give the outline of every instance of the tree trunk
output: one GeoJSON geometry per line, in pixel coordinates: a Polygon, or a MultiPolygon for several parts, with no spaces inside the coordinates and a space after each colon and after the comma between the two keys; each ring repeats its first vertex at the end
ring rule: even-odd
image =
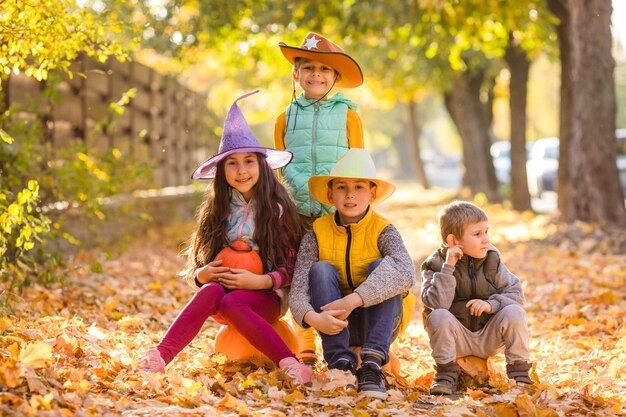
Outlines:
{"type": "Polygon", "coordinates": [[[415,101],[411,100],[407,105],[409,124],[409,128],[408,143],[413,156],[414,163],[418,181],[424,189],[430,189],[429,183],[421,156],[419,141],[421,130],[418,123],[418,110],[415,101]]]}
{"type": "Polygon", "coordinates": [[[470,91],[472,92],[472,97],[474,106],[480,113],[482,124],[482,128],[485,133],[486,140],[481,140],[477,143],[479,152],[484,155],[485,167],[487,171],[487,179],[489,188],[495,190],[495,197],[489,201],[496,202],[501,202],[502,200],[498,192],[499,185],[495,173],[495,169],[490,150],[491,145],[495,136],[492,131],[494,114],[493,112],[495,77],[484,81],[484,77],[485,71],[477,76],[469,78],[470,91]],[[484,94],[484,103],[481,98],[484,94]]]}
{"type": "Polygon", "coordinates": [[[0,95],[2,99],[0,102],[0,112],[4,113],[5,111],[9,109],[11,101],[10,93],[10,80],[11,76],[10,74],[4,78],[0,78],[1,85],[0,86],[0,95]]]}
{"type": "Polygon", "coordinates": [[[521,211],[531,209],[530,197],[528,187],[526,164],[526,113],[528,88],[527,87],[529,72],[530,62],[526,54],[519,46],[514,44],[512,35],[505,53],[505,58],[511,74],[509,92],[510,119],[511,165],[510,175],[511,179],[511,200],[513,209],[521,211]]]}
{"type": "Polygon", "coordinates": [[[497,180],[495,176],[495,169],[489,152],[490,142],[483,105],[480,101],[480,88],[483,78],[481,74],[472,78],[465,73],[456,80],[451,90],[445,93],[444,98],[446,107],[458,131],[462,141],[465,170],[463,184],[468,186],[473,194],[484,193],[489,201],[494,202],[502,201],[497,192],[497,180]]]}
{"type": "MultiPolygon", "coordinates": [[[[556,29],[559,41],[559,45],[561,62],[561,77],[559,121],[559,169],[557,173],[558,195],[557,206],[563,218],[568,219],[573,218],[573,213],[568,212],[573,209],[572,196],[569,170],[571,166],[569,154],[569,144],[574,133],[572,121],[574,112],[573,109],[574,106],[573,75],[570,71],[572,67],[572,52],[568,42],[569,23],[567,19],[562,19],[556,29]]],[[[566,16],[565,5],[558,0],[554,1],[548,0],[548,5],[552,11],[557,16],[566,16]]]]}
{"type": "Polygon", "coordinates": [[[411,147],[409,144],[409,139],[404,131],[402,131],[396,136],[394,136],[392,140],[393,146],[397,155],[397,161],[395,161],[395,166],[389,166],[388,168],[393,169],[394,177],[404,180],[415,180],[416,177],[415,160],[412,153],[411,147]]]}
{"type": "Polygon", "coordinates": [[[610,30],[611,0],[548,0],[549,7],[561,21],[557,29],[560,44],[562,72],[560,124],[560,144],[558,182],[558,206],[565,221],[607,222],[617,224],[626,224],[626,212],[616,164],[615,114],[616,110],[615,92],[613,75],[614,63],[611,53],[611,35],[610,30]]]}

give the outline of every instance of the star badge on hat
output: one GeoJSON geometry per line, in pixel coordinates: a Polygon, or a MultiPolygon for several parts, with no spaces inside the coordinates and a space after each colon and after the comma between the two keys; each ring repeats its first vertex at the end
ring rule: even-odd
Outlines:
{"type": "Polygon", "coordinates": [[[350,88],[354,88],[363,84],[363,75],[360,67],[356,61],[346,53],[342,48],[323,36],[310,31],[304,39],[299,47],[286,45],[283,41],[279,43],[279,48],[286,59],[292,64],[299,58],[317,61],[329,66],[340,74],[335,84],[337,87],[350,88]]]}
{"type": "Polygon", "coordinates": [[[315,48],[316,49],[317,49],[317,45],[321,40],[322,39],[317,39],[315,38],[315,34],[314,34],[309,38],[307,38],[304,47],[305,47],[310,50],[315,48]]]}

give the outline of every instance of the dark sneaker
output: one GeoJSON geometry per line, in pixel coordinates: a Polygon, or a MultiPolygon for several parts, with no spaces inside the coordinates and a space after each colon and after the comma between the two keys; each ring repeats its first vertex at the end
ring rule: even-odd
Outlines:
{"type": "Polygon", "coordinates": [[[529,375],[529,371],[532,367],[532,364],[529,362],[518,361],[514,363],[506,365],[506,369],[507,375],[509,379],[514,379],[517,385],[521,386],[526,385],[532,385],[533,383],[529,375]]]}
{"type": "Polygon", "coordinates": [[[365,362],[356,372],[358,383],[358,392],[361,392],[367,396],[383,400],[385,400],[388,395],[386,391],[384,375],[379,366],[370,362],[365,362]]]}
{"type": "MultiPolygon", "coordinates": [[[[355,363],[347,359],[340,359],[328,368],[330,369],[336,369],[345,372],[349,372],[352,376],[356,376],[356,367],[355,363]]],[[[352,383],[348,383],[345,387],[347,389],[354,389],[356,388],[352,383]]]]}
{"type": "Polygon", "coordinates": [[[329,367],[331,369],[337,369],[343,371],[349,372],[353,375],[356,375],[356,365],[351,361],[347,359],[339,359],[336,363],[329,367]]]}
{"type": "Polygon", "coordinates": [[[451,395],[457,388],[460,373],[460,369],[456,362],[452,362],[444,365],[436,365],[435,367],[436,373],[432,384],[429,391],[431,395],[451,395]]]}

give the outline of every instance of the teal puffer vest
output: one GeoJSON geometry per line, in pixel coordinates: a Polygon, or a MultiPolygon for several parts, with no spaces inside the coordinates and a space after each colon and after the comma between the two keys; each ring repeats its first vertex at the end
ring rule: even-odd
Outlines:
{"type": "MultiPolygon", "coordinates": [[[[454,299],[449,310],[466,328],[473,332],[481,329],[493,315],[484,313],[477,317],[471,315],[466,305],[469,300],[474,299],[486,300],[492,295],[498,293],[495,283],[495,278],[500,262],[498,252],[494,250],[489,250],[486,257],[482,259],[476,259],[464,255],[457,263],[453,274],[456,280],[456,287],[454,299]]],[[[427,269],[437,272],[441,271],[446,258],[446,248],[440,248],[422,263],[421,270],[427,269]]],[[[424,323],[432,310],[424,306],[424,323]]]]}
{"type": "Polygon", "coordinates": [[[308,181],[311,176],[318,175],[328,175],[338,159],[346,153],[349,148],[346,132],[347,112],[349,108],[356,110],[356,104],[339,92],[327,100],[316,101],[305,99],[302,93],[296,100],[298,104],[292,103],[287,107],[286,116],[285,149],[294,154],[292,162],[281,170],[284,183],[295,202],[299,213],[311,217],[318,217],[332,212],[334,208],[320,203],[311,196],[308,187],[308,181]]]}

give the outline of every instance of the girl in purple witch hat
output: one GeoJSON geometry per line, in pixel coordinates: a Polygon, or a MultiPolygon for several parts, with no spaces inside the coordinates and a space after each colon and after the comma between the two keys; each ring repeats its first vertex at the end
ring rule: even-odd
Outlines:
{"type": "Polygon", "coordinates": [[[237,101],[259,91],[257,90],[236,99],[227,115],[218,153],[200,165],[192,175],[193,179],[213,179],[212,188],[199,210],[197,226],[189,252],[189,267],[185,272],[186,278],[199,289],[175,320],[155,349],[148,350],[140,363],[141,369],[150,372],[164,372],[167,364],[198,334],[206,320],[212,316],[216,321],[232,326],[254,346],[299,383],[306,384],[312,380],[312,369],[300,363],[271,325],[287,311],[286,291],[291,283],[298,246],[304,232],[304,225],[297,215],[295,206],[272,170],[286,165],[291,159],[291,153],[261,147],[237,105],[237,101]],[[217,254],[236,240],[243,240],[260,255],[263,265],[263,274],[256,274],[245,269],[222,267],[222,260],[214,260],[217,254]]]}

